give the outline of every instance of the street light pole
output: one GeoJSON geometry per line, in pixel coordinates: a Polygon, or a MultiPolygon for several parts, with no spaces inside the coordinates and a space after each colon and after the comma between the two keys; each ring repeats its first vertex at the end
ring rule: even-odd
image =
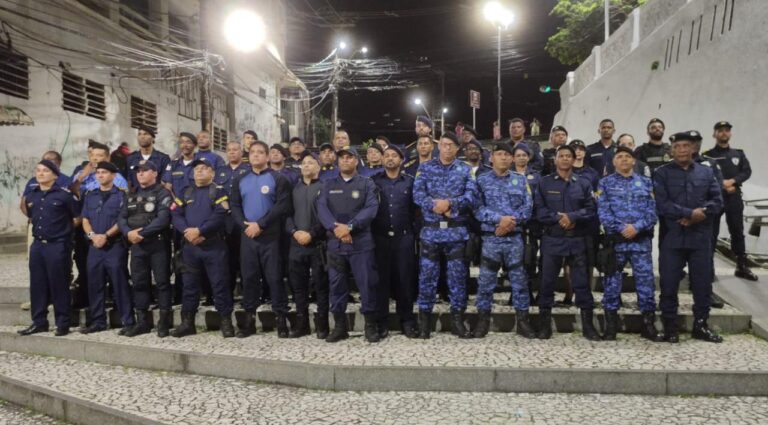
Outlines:
{"type": "Polygon", "coordinates": [[[501,29],[502,31],[501,25],[498,25],[498,29],[497,60],[497,121],[500,127],[501,125],[501,102],[502,98],[501,75],[501,29]]]}
{"type": "Polygon", "coordinates": [[[609,38],[610,34],[610,29],[609,25],[610,21],[610,0],[605,0],[604,3],[604,39],[606,42],[609,38]]]}

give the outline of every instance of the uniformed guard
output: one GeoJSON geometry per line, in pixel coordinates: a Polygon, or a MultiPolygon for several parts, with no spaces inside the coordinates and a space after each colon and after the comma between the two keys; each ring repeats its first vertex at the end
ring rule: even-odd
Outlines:
{"type": "Polygon", "coordinates": [[[525,134],[526,128],[524,120],[520,118],[512,118],[509,122],[509,135],[510,133],[509,144],[513,146],[513,147],[521,143],[524,143],[528,146],[532,153],[530,165],[533,170],[540,171],[543,167],[543,161],[541,153],[541,149],[539,143],[533,140],[525,138],[525,134]]]}
{"type": "Polygon", "coordinates": [[[360,170],[360,175],[370,178],[377,174],[384,172],[384,169],[382,161],[382,157],[384,153],[384,148],[373,142],[366,150],[366,163],[360,170]]]}
{"type": "Polygon", "coordinates": [[[195,151],[197,144],[197,139],[194,134],[182,131],[179,135],[179,147],[181,155],[180,157],[170,162],[166,167],[162,175],[162,181],[165,187],[170,190],[177,196],[182,193],[192,183],[193,175],[191,164],[196,158],[195,151]]]}
{"type": "MultiPolygon", "coordinates": [[[[217,169],[214,183],[218,186],[223,187],[228,196],[231,195],[232,187],[237,179],[250,171],[250,165],[243,161],[243,149],[241,143],[236,141],[232,141],[227,144],[226,152],[227,156],[227,164],[217,169]]],[[[230,283],[229,281],[230,292],[234,295],[237,282],[237,278],[240,274],[240,243],[241,231],[230,214],[228,214],[225,221],[225,238],[228,250],[229,270],[230,283]]]]}
{"type": "Polygon", "coordinates": [[[526,338],[534,338],[535,334],[530,325],[528,314],[530,301],[527,280],[523,262],[524,258],[524,244],[521,229],[532,215],[533,202],[526,176],[510,170],[513,165],[513,148],[507,143],[499,143],[494,146],[492,155],[493,171],[478,176],[477,181],[479,195],[474,215],[481,224],[482,238],[482,254],[476,303],[478,311],[478,321],[473,333],[474,338],[484,338],[490,329],[490,316],[493,303],[493,293],[497,283],[498,270],[503,266],[508,270],[512,291],[510,300],[516,311],[517,333],[526,338]]]}
{"type": "Polygon", "coordinates": [[[159,319],[157,325],[157,335],[162,338],[168,336],[172,318],[171,310],[172,300],[170,284],[170,252],[167,245],[169,241],[170,207],[172,200],[172,194],[158,182],[158,165],[153,161],[147,160],[134,168],[137,182],[136,190],[129,195],[118,219],[118,226],[130,245],[130,269],[136,313],[136,325],[125,332],[125,336],[131,337],[151,332],[153,325],[152,315],[149,311],[152,298],[151,285],[153,278],[157,292],[157,303],[159,310],[159,319]]]}
{"type": "Polygon", "coordinates": [[[269,155],[270,168],[280,174],[288,180],[292,186],[296,184],[300,178],[300,172],[293,168],[286,165],[286,161],[290,156],[288,151],[285,147],[278,143],[274,143],[270,148],[269,155]]]}
{"type": "Polygon", "coordinates": [[[311,288],[315,291],[317,298],[317,311],[315,317],[315,328],[318,339],[326,339],[329,333],[329,294],[328,277],[325,267],[324,249],[325,231],[317,215],[316,203],[323,185],[318,178],[320,167],[319,159],[308,151],[303,151],[301,163],[302,178],[292,189],[293,213],[286,218],[286,232],[292,237],[288,256],[289,270],[289,282],[293,292],[296,305],[296,325],[292,327],[289,337],[296,338],[311,334],[309,322],[309,295],[311,288]]]}
{"type": "Polygon", "coordinates": [[[649,137],[649,141],[640,146],[636,150],[637,160],[646,163],[650,169],[652,174],[658,168],[671,160],[670,153],[670,144],[663,141],[665,126],[664,122],[658,118],[652,118],[647,125],[647,133],[649,137]]]}
{"type": "Polygon", "coordinates": [[[51,160],[41,160],[36,167],[35,175],[38,185],[26,197],[26,205],[34,239],[29,251],[30,293],[32,325],[18,333],[23,336],[48,331],[49,325],[47,317],[49,304],[53,304],[56,328],[55,336],[63,336],[69,333],[71,309],[70,304],[70,291],[67,272],[71,266],[71,241],[74,221],[80,214],[78,203],[72,193],[56,184],[56,180],[60,173],[59,169],[51,160]]]}
{"type": "Polygon", "coordinates": [[[404,169],[405,173],[411,176],[415,176],[421,164],[431,160],[434,158],[433,152],[435,149],[436,143],[429,134],[424,136],[419,136],[416,143],[416,158],[409,161],[404,164],[404,169]]]}
{"type": "Polygon", "coordinates": [[[292,168],[299,174],[301,174],[301,162],[303,157],[303,153],[306,149],[306,145],[302,138],[295,136],[290,138],[288,145],[288,148],[290,156],[286,160],[286,166],[292,168]]]}
{"type": "Polygon", "coordinates": [[[624,146],[618,146],[614,155],[613,164],[616,172],[600,180],[597,196],[598,216],[605,232],[605,238],[614,248],[616,254],[615,269],[606,271],[603,278],[604,295],[602,302],[605,313],[605,329],[603,339],[614,341],[619,327],[618,312],[623,277],[621,272],[627,262],[631,263],[638,300],[638,306],[642,314],[641,336],[652,341],[660,341],[661,337],[655,327],[655,281],[653,273],[652,248],[652,240],[657,217],[652,183],[649,178],[634,172],[635,163],[633,150],[624,146]]]}
{"type": "Polygon", "coordinates": [[[129,183],[130,190],[133,191],[137,190],[139,185],[136,177],[138,165],[148,160],[154,162],[158,170],[162,171],[165,170],[170,162],[170,157],[166,154],[158,150],[154,149],[155,137],[155,130],[145,125],[140,125],[137,134],[137,138],[139,149],[131,153],[126,159],[126,165],[125,176],[129,183]]]}
{"type": "Polygon", "coordinates": [[[245,319],[235,335],[239,338],[247,337],[256,333],[255,318],[256,310],[261,304],[262,284],[269,285],[273,310],[277,319],[277,333],[279,338],[287,338],[289,334],[286,316],[288,309],[287,295],[282,281],[280,249],[279,242],[283,230],[284,220],[290,211],[291,201],[291,189],[289,181],[277,172],[268,167],[269,148],[267,144],[258,140],[251,143],[249,154],[250,172],[239,178],[232,187],[230,202],[231,212],[235,222],[242,229],[240,255],[243,292],[242,306],[245,311],[245,319]]]}
{"type": "Polygon", "coordinates": [[[615,150],[616,145],[613,139],[615,132],[615,123],[610,119],[603,119],[599,125],[598,133],[600,136],[600,140],[586,147],[586,154],[585,165],[587,165],[596,171],[600,178],[604,175],[607,162],[610,158],[615,150]]]}
{"type": "Polygon", "coordinates": [[[222,187],[213,184],[214,170],[213,165],[202,157],[190,163],[194,174],[194,182],[175,198],[175,203],[170,206],[174,228],[183,235],[182,252],[183,263],[181,267],[184,281],[181,315],[182,323],[171,332],[172,337],[181,337],[196,334],[195,317],[199,304],[203,276],[207,276],[212,288],[214,305],[221,318],[221,331],[224,338],[234,337],[234,328],[232,322],[233,303],[229,285],[229,274],[226,244],[223,237],[228,206],[226,193],[222,187]]]}
{"type": "Polygon", "coordinates": [[[413,188],[414,178],[401,171],[401,165],[404,159],[404,154],[401,149],[394,145],[389,145],[384,152],[384,172],[374,176],[373,180],[379,190],[380,200],[378,211],[372,225],[375,242],[376,262],[379,275],[380,291],[379,300],[380,304],[379,311],[381,315],[378,322],[380,336],[386,335],[389,324],[389,306],[390,294],[393,294],[396,302],[396,312],[399,318],[402,332],[408,338],[418,338],[416,318],[413,311],[417,288],[416,247],[414,232],[414,224],[416,220],[416,208],[413,202],[413,188]]]}
{"type": "Polygon", "coordinates": [[[543,168],[541,171],[541,175],[548,175],[555,172],[555,167],[554,162],[556,150],[561,146],[566,144],[568,141],[568,133],[565,127],[558,125],[553,127],[550,133],[550,139],[551,147],[543,150],[542,152],[543,162],[543,168]]]}
{"type": "MultiPolygon", "coordinates": [[[[743,214],[744,206],[741,188],[744,182],[751,177],[751,166],[743,150],[730,147],[732,125],[726,121],[721,121],[715,124],[713,136],[716,142],[715,148],[703,153],[718,162],[723,177],[722,188],[724,207],[724,212],[731,242],[731,249],[737,257],[737,266],[735,272],[735,276],[756,282],[759,278],[749,269],[746,254],[743,224],[744,223],[743,214]]],[[[713,248],[715,247],[719,234],[721,218],[717,216],[713,223],[713,248]]]]}
{"type": "Polygon", "coordinates": [[[254,141],[259,140],[259,138],[256,132],[252,130],[244,130],[242,137],[242,145],[244,150],[243,154],[246,159],[248,158],[248,153],[251,145],[254,141]]]}
{"type": "Polygon", "coordinates": [[[319,148],[319,157],[321,165],[321,168],[319,176],[319,180],[322,182],[335,178],[339,174],[338,168],[336,165],[336,155],[333,147],[334,146],[328,143],[324,143],[319,148]]]}
{"type": "Polygon", "coordinates": [[[334,133],[333,142],[333,147],[336,152],[347,146],[351,146],[351,142],[350,137],[347,131],[343,129],[339,129],[334,133]]]}
{"type": "Polygon", "coordinates": [[[90,324],[79,331],[85,334],[103,331],[108,328],[105,307],[105,292],[108,277],[114,293],[115,304],[121,320],[122,328],[119,333],[123,334],[135,324],[133,306],[127,272],[127,250],[117,222],[126,200],[125,190],[117,188],[113,183],[119,169],[110,162],[102,161],[96,165],[96,177],[100,184],[100,189],[88,191],[83,202],[83,229],[91,244],[87,256],[89,312],[90,324]]]}
{"type": "MultiPolygon", "coordinates": [[[[541,243],[542,229],[541,225],[536,219],[533,213],[527,223],[521,227],[522,234],[525,245],[524,265],[528,281],[529,297],[535,304],[535,299],[533,296],[533,278],[538,275],[538,269],[540,265],[538,259],[539,248],[541,243]]],[[[531,156],[531,152],[525,143],[520,143],[513,148],[514,171],[525,176],[532,195],[536,193],[541,179],[541,174],[530,167],[529,164],[531,156]]],[[[514,300],[510,300],[512,305],[514,300]]]]}
{"type": "Polygon", "coordinates": [[[197,133],[197,151],[194,158],[199,159],[201,158],[213,165],[215,170],[227,164],[220,155],[212,151],[211,147],[211,136],[210,132],[206,130],[203,130],[197,133]]]}
{"type": "Polygon", "coordinates": [[[374,243],[370,225],[376,215],[379,203],[376,187],[372,180],[356,173],[360,157],[354,148],[347,146],[338,151],[340,175],[334,179],[326,181],[317,202],[318,216],[327,233],[328,243],[328,266],[330,293],[330,310],[333,315],[335,326],[325,341],[335,342],[348,338],[348,327],[346,310],[349,293],[348,276],[350,269],[360,292],[361,303],[360,312],[365,317],[365,337],[368,342],[376,342],[380,340],[376,322],[378,311],[377,301],[379,280],[375,266],[374,243]]]}
{"type": "Polygon", "coordinates": [[[485,163],[484,158],[487,153],[479,142],[473,138],[467,144],[463,149],[464,155],[465,156],[464,160],[471,168],[472,177],[476,179],[480,175],[492,171],[492,168],[485,163]]]}
{"type": "MultiPolygon", "coordinates": [[[[26,196],[34,190],[39,185],[35,177],[33,175],[27,182],[24,187],[20,203],[20,209],[25,216],[27,215],[26,200],[26,196]]],[[[48,160],[54,163],[60,170],[62,159],[61,154],[56,151],[47,151],[42,155],[41,160],[48,160]]],[[[71,184],[71,178],[60,171],[60,173],[56,180],[57,185],[62,188],[68,188],[71,184]]]]}
{"type": "Polygon", "coordinates": [[[571,285],[576,296],[576,304],[581,310],[582,333],[585,338],[595,341],[602,339],[593,324],[593,299],[588,282],[587,263],[587,240],[590,230],[590,223],[594,220],[596,212],[592,188],[589,182],[573,173],[573,162],[576,154],[574,149],[569,145],[560,147],[557,152],[555,162],[557,168],[556,173],[543,177],[535,194],[536,217],[543,227],[541,252],[542,260],[541,285],[539,294],[540,326],[537,337],[541,339],[548,339],[552,337],[551,320],[551,309],[554,303],[554,292],[555,282],[564,263],[570,266],[571,285]]]}
{"type": "MultiPolygon", "coordinates": [[[[641,160],[637,159],[637,151],[635,148],[635,141],[632,135],[625,133],[617,137],[617,148],[622,146],[628,148],[633,151],[635,156],[634,161],[635,165],[633,170],[634,174],[646,177],[650,179],[652,176],[652,172],[650,167],[646,163],[641,160]]],[[[606,165],[605,176],[612,174],[616,171],[613,161],[613,155],[612,153],[610,160],[606,165]]]]}
{"type": "Polygon", "coordinates": [[[446,278],[450,294],[452,333],[462,338],[470,338],[471,334],[466,328],[463,317],[467,302],[466,283],[468,272],[465,256],[465,248],[469,235],[467,227],[468,220],[477,198],[477,190],[476,181],[472,178],[470,167],[456,158],[459,148],[459,138],[453,132],[445,132],[439,142],[439,158],[424,163],[419,167],[414,184],[414,201],[421,209],[424,221],[420,236],[421,242],[418,303],[419,309],[419,332],[422,339],[430,338],[432,311],[435,301],[441,263],[445,262],[446,278]]]}
{"type": "Polygon", "coordinates": [[[694,338],[710,342],[722,342],[722,338],[707,327],[712,291],[713,270],[711,266],[713,251],[711,247],[713,221],[721,213],[723,205],[721,190],[711,168],[698,164],[692,160],[693,144],[702,138],[697,131],[679,132],[671,136],[673,161],[657,169],[654,175],[654,184],[658,214],[666,224],[667,231],[662,240],[659,261],[661,297],[660,304],[664,328],[664,341],[675,343],[679,341],[677,325],[678,287],[683,275],[683,269],[687,264],[694,301],[694,324],[692,334],[694,338]]]}

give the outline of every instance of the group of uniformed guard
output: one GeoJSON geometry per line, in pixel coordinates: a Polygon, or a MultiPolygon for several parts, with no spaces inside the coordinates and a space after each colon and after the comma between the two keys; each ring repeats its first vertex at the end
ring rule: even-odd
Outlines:
{"type": "Polygon", "coordinates": [[[270,301],[279,338],[309,336],[311,297],[318,304],[314,320],[317,337],[333,343],[349,337],[346,311],[353,280],[359,292],[366,341],[377,342],[389,335],[389,299],[394,298],[402,332],[406,337],[429,339],[433,323],[432,313],[441,285],[447,286],[452,333],[460,338],[483,338],[488,332],[499,270],[508,275],[519,334],[527,338],[550,339],[555,283],[563,267],[568,285],[566,304],[574,293],[585,339],[616,340],[623,268],[631,263],[643,324],[640,335],[652,341],[677,342],[678,287],[687,267],[694,299],[693,337],[715,343],[723,340],[706,325],[712,301],[713,257],[721,215],[725,213],[737,263],[736,276],[758,280],[749,269],[744,246],[741,186],[752,174],[744,152],[730,147],[731,123],[719,121],[714,128],[715,148],[699,156],[701,136],[696,130],[676,133],[664,144],[664,122],[654,117],[647,126],[649,141],[635,149],[634,137],[625,133],[614,142],[614,122],[608,118],[599,124],[600,141],[590,145],[569,138],[564,126],[553,127],[548,150],[525,138],[523,120],[510,120],[510,139],[493,144],[489,154],[477,140],[477,132],[468,126],[432,139],[433,122],[426,116],[417,117],[414,159],[382,135],[367,148],[365,164],[343,129],[314,155],[299,137],[270,147],[251,130],[226,147],[226,161],[210,150],[210,133],[180,133],[178,159],[154,149],[154,129],[142,126],[138,132],[139,149],[127,157],[124,171],[108,161],[109,147],[98,143],[89,144],[89,157],[69,180],[60,170],[61,156],[47,151],[25,189],[20,208],[29,218],[34,239],[29,252],[32,325],[18,333],[25,335],[48,331],[47,307],[54,304],[56,336],[69,333],[71,253],[80,233],[86,249],[74,249],[81,282],[87,282],[88,322],[79,332],[90,333],[107,330],[106,305],[108,283],[122,326],[118,334],[130,337],[155,331],[159,337],[196,334],[195,317],[203,295],[220,315],[222,336],[244,338],[256,333],[256,310],[270,301]],[[465,324],[469,260],[480,263],[476,302],[478,321],[471,331],[465,324]],[[593,324],[592,267],[603,273],[605,324],[602,336],[593,324]],[[656,330],[652,241],[659,221],[660,306],[663,332],[656,330]],[[233,325],[234,295],[240,289],[245,319],[233,325]],[[529,320],[529,305],[539,303],[538,329],[529,320]],[[296,305],[296,318],[288,329],[289,291],[296,305]],[[181,322],[172,327],[174,297],[181,306],[181,322]],[[535,299],[530,282],[536,274],[541,282],[535,299]],[[153,323],[152,306],[160,310],[157,323],[153,323]]]}

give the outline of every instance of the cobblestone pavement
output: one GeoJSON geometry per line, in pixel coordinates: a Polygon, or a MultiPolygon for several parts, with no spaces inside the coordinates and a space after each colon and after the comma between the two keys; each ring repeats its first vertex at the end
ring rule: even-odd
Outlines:
{"type": "Polygon", "coordinates": [[[682,397],[599,395],[411,392],[382,392],[378,393],[317,391],[216,378],[156,372],[14,353],[0,352],[0,374],[92,402],[165,423],[206,424],[262,423],[267,424],[328,423],[381,424],[408,423],[420,424],[513,423],[570,424],[579,422],[621,424],[707,424],[766,423],[768,419],[768,399],[753,397],[682,397]]]}
{"type": "MultiPolygon", "coordinates": [[[[94,334],[84,335],[73,333],[63,338],[174,350],[274,360],[295,361],[315,364],[385,366],[551,368],[598,369],[764,371],[768,370],[768,342],[747,334],[727,335],[724,344],[713,344],[691,339],[685,334],[680,344],[652,343],[634,334],[620,334],[617,341],[589,342],[578,333],[558,333],[550,340],[528,340],[511,333],[492,333],[484,339],[461,340],[447,333],[434,334],[431,340],[410,340],[396,332],[378,344],[371,344],[364,341],[360,332],[353,332],[351,339],[334,344],[329,344],[312,336],[295,339],[277,339],[275,332],[263,333],[244,339],[222,339],[220,332],[204,332],[180,339],[170,338],[159,339],[153,333],[130,338],[118,336],[116,329],[94,334]]],[[[14,332],[21,327],[0,327],[0,331],[14,332]]],[[[49,333],[41,335],[58,341],[60,337],[54,337],[49,333]]]]}
{"type": "Polygon", "coordinates": [[[15,254],[11,255],[0,255],[0,287],[29,287],[29,272],[27,258],[25,254],[15,254]]]}
{"type": "Polygon", "coordinates": [[[0,425],[65,425],[65,422],[60,421],[22,407],[0,400],[0,425]]]}

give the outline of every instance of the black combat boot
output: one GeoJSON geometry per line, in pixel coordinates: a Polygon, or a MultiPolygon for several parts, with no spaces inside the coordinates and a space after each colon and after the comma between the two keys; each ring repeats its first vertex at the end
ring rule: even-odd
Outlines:
{"type": "Polygon", "coordinates": [[[710,329],[709,329],[707,324],[706,319],[695,319],[691,335],[695,339],[702,340],[708,342],[719,343],[723,342],[723,338],[710,329]]]}
{"type": "Polygon", "coordinates": [[[539,329],[536,335],[537,339],[549,339],[552,337],[551,316],[551,309],[545,308],[540,308],[539,319],[539,329]]]}
{"type": "Polygon", "coordinates": [[[317,313],[315,317],[315,323],[316,335],[318,339],[325,339],[328,337],[330,329],[329,328],[329,319],[327,313],[317,313]]]}
{"type": "Polygon", "coordinates": [[[419,331],[417,326],[416,323],[412,322],[407,322],[402,324],[402,331],[403,335],[410,339],[418,338],[419,336],[419,331]]]}
{"type": "Polygon", "coordinates": [[[619,320],[617,311],[609,311],[604,311],[605,321],[605,327],[603,337],[604,340],[609,341],[615,341],[618,330],[618,320],[619,320]]]}
{"type": "Polygon", "coordinates": [[[457,336],[462,339],[472,338],[472,335],[466,327],[464,321],[464,316],[463,311],[459,310],[451,310],[451,324],[452,334],[457,336]]]}
{"type": "Polygon", "coordinates": [[[172,318],[172,310],[159,310],[159,317],[157,325],[157,337],[163,338],[169,336],[171,326],[172,318]]]}
{"type": "Polygon", "coordinates": [[[231,314],[223,315],[222,313],[221,318],[221,323],[220,328],[223,338],[231,338],[235,336],[235,332],[232,320],[231,314]]]}
{"type": "Polygon", "coordinates": [[[277,334],[278,338],[289,338],[289,330],[285,313],[276,313],[276,324],[277,334]]]}
{"type": "Polygon", "coordinates": [[[475,338],[484,338],[488,334],[490,327],[490,323],[491,315],[490,311],[478,311],[478,318],[477,323],[474,330],[473,329],[472,336],[475,338]]]}
{"type": "Polygon", "coordinates": [[[737,259],[737,266],[734,274],[737,277],[752,281],[758,281],[758,276],[751,271],[748,266],[748,262],[746,256],[739,256],[737,259]]]}
{"type": "Polygon", "coordinates": [[[136,324],[125,332],[123,336],[129,337],[133,337],[138,335],[150,333],[152,329],[152,318],[151,314],[146,310],[137,310],[136,315],[136,324]]]}
{"type": "Polygon", "coordinates": [[[653,311],[643,313],[641,332],[640,333],[642,337],[651,341],[658,342],[663,341],[663,337],[658,331],[655,326],[655,315],[653,311]]]}
{"type": "Polygon", "coordinates": [[[307,310],[302,311],[297,311],[296,318],[296,323],[294,327],[290,330],[289,338],[297,338],[305,336],[310,335],[309,314],[307,310]]]}
{"type": "Polygon", "coordinates": [[[377,319],[376,323],[376,327],[378,335],[380,340],[387,338],[389,334],[389,315],[390,314],[386,313],[377,319]]]}
{"type": "Polygon", "coordinates": [[[236,338],[245,338],[252,335],[256,334],[255,313],[253,312],[245,312],[244,319],[242,324],[239,328],[236,334],[236,338]]]}
{"type": "Polygon", "coordinates": [[[432,312],[420,311],[418,320],[419,324],[418,323],[419,329],[419,339],[430,339],[431,328],[432,312]]]}
{"type": "Polygon", "coordinates": [[[333,313],[334,321],[334,327],[330,334],[326,337],[325,341],[330,343],[334,343],[349,338],[347,316],[345,313],[333,313]]]}
{"type": "Polygon", "coordinates": [[[593,309],[581,309],[580,312],[581,317],[582,333],[585,338],[591,341],[599,341],[602,339],[600,335],[594,326],[593,319],[593,309]]]}
{"type": "Polygon", "coordinates": [[[370,343],[375,343],[380,342],[381,339],[379,335],[377,319],[372,315],[365,315],[364,318],[365,322],[364,329],[364,333],[366,341],[370,343]]]}
{"type": "Polygon", "coordinates": [[[170,335],[176,338],[180,338],[185,336],[194,335],[196,334],[195,319],[195,312],[182,312],[181,315],[182,319],[180,325],[173,329],[170,333],[170,335]]]}
{"type": "Polygon", "coordinates": [[[677,322],[677,318],[673,319],[663,318],[663,326],[664,330],[663,341],[671,343],[679,343],[679,336],[677,322]]]}
{"type": "MultiPolygon", "coordinates": [[[[126,332],[134,326],[136,322],[134,321],[134,325],[130,325],[130,326],[123,325],[118,332],[118,335],[121,336],[125,336],[126,332]]],[[[132,312],[131,316],[135,319],[135,316],[132,312]]]]}
{"type": "Polygon", "coordinates": [[[521,336],[528,339],[532,339],[536,337],[536,335],[530,323],[529,314],[529,310],[516,310],[516,318],[517,320],[516,333],[521,336]]]}

